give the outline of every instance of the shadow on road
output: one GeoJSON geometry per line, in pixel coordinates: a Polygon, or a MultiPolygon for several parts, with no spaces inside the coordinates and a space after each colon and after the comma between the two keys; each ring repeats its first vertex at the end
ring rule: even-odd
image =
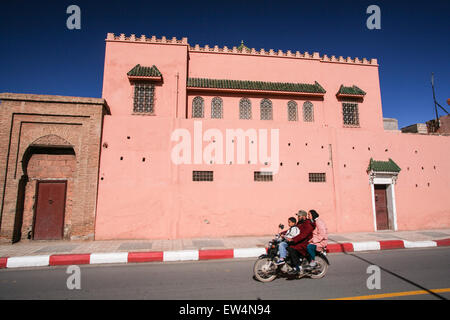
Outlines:
{"type": "Polygon", "coordinates": [[[410,280],[402,276],[383,267],[379,265],[361,257],[357,255],[352,252],[347,251],[343,244],[338,243],[340,246],[344,254],[348,255],[365,262],[369,264],[370,265],[375,265],[385,272],[398,278],[414,286],[423,290],[439,299],[444,300],[449,300],[444,297],[410,280]]]}

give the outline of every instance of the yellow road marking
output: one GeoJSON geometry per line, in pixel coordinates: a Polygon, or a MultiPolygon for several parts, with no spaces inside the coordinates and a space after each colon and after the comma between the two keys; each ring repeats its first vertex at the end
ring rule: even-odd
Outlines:
{"type": "MultiPolygon", "coordinates": [[[[418,290],[420,291],[410,291],[402,292],[390,293],[380,294],[370,295],[360,296],[350,297],[331,299],[327,299],[330,300],[359,300],[376,299],[387,298],[396,297],[407,296],[416,295],[431,294],[427,291],[423,290],[418,290]]],[[[430,289],[429,291],[435,293],[450,292],[450,288],[444,288],[440,289],[430,289]]]]}

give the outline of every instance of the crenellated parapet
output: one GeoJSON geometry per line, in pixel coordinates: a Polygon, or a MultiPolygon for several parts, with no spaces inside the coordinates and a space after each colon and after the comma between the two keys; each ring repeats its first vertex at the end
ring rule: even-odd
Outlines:
{"type": "Polygon", "coordinates": [[[124,34],[116,35],[113,33],[108,33],[105,41],[135,42],[140,43],[169,44],[187,45],[189,51],[193,52],[216,53],[222,53],[257,56],[265,56],[287,58],[293,58],[315,60],[322,62],[334,63],[353,64],[378,66],[377,59],[356,58],[337,56],[329,56],[325,54],[321,56],[317,51],[312,53],[306,52],[302,53],[298,51],[294,51],[288,50],[286,51],[270,49],[269,50],[263,49],[257,50],[254,48],[249,48],[242,44],[238,47],[237,46],[229,47],[219,47],[218,45],[210,46],[209,45],[201,46],[197,44],[194,46],[190,46],[186,37],[179,39],[175,37],[169,38],[163,36],[160,38],[156,38],[156,36],[147,37],[144,35],[137,37],[133,34],[129,36],[125,36],[124,34]]]}
{"type": "Polygon", "coordinates": [[[129,35],[131,36],[127,36],[124,34],[116,35],[113,33],[108,33],[107,36],[106,41],[112,41],[131,42],[146,43],[169,44],[181,44],[188,45],[187,39],[188,38],[184,37],[180,39],[175,38],[177,37],[167,38],[164,35],[160,38],[156,38],[156,36],[146,37],[148,36],[142,35],[138,37],[134,34],[129,35]]]}
{"type": "Polygon", "coordinates": [[[218,47],[217,45],[213,46],[206,45],[202,47],[197,44],[194,46],[190,46],[188,51],[197,52],[220,53],[226,53],[248,55],[265,56],[269,56],[291,58],[295,58],[315,60],[326,62],[331,62],[352,64],[373,65],[378,66],[377,59],[371,59],[369,60],[365,58],[360,59],[359,57],[353,58],[349,57],[345,58],[341,56],[337,57],[333,55],[330,57],[326,55],[321,56],[317,51],[312,53],[306,52],[302,53],[298,51],[294,52],[290,50],[284,51],[280,50],[268,49],[270,50],[263,49],[257,50],[254,48],[246,48],[241,49],[235,46],[231,48],[225,46],[222,48],[218,47]]]}

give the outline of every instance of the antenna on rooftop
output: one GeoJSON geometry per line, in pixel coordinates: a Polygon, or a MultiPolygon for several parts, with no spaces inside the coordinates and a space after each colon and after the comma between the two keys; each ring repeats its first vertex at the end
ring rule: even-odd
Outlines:
{"type": "Polygon", "coordinates": [[[434,83],[434,74],[432,71],[431,78],[431,84],[432,88],[434,105],[435,113],[435,120],[431,120],[428,122],[427,123],[427,128],[428,126],[430,132],[437,132],[440,126],[440,122],[439,117],[437,106],[438,106],[448,114],[447,110],[444,108],[436,101],[434,83]]]}
{"type": "Polygon", "coordinates": [[[448,114],[449,114],[449,112],[437,102],[435,97],[434,80],[434,74],[432,71],[431,78],[431,82],[433,94],[433,97],[435,108],[436,121],[438,122],[439,119],[437,107],[438,106],[445,112],[448,114]]]}

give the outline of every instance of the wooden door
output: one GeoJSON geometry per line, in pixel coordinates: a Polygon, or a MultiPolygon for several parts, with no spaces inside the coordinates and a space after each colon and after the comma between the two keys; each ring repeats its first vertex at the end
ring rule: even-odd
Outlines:
{"type": "Polygon", "coordinates": [[[35,212],[33,239],[38,240],[57,240],[63,238],[63,231],[66,195],[66,181],[39,181],[37,184],[37,200],[35,212]]]}
{"type": "Polygon", "coordinates": [[[387,204],[386,185],[375,185],[375,202],[376,216],[377,230],[388,230],[389,228],[389,220],[388,213],[387,204]]]}

